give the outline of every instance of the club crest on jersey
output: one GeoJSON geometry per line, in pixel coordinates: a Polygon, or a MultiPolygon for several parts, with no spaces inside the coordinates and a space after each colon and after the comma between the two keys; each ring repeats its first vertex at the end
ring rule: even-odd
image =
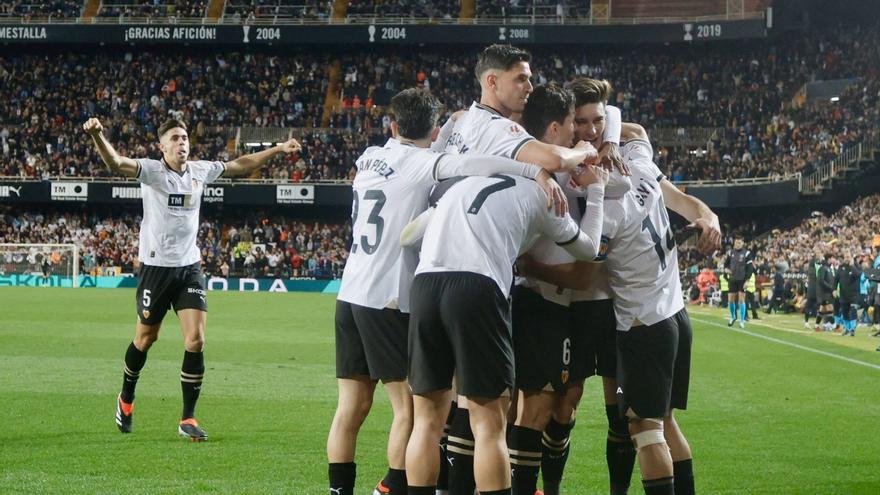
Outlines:
{"type": "Polygon", "coordinates": [[[142,312],[144,318],[147,319],[149,318],[151,313],[148,309],[144,309],[142,312]]]}
{"type": "Polygon", "coordinates": [[[603,261],[607,260],[608,255],[610,238],[608,236],[602,235],[601,238],[599,251],[597,255],[594,259],[594,261],[603,261]]]}
{"type": "Polygon", "coordinates": [[[517,124],[513,123],[508,129],[508,131],[511,135],[516,136],[522,135],[524,132],[523,128],[517,124]]]}

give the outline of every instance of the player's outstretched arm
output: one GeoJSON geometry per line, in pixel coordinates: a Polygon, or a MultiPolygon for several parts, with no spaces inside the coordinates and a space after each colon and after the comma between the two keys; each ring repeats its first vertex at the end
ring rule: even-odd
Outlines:
{"type": "Polygon", "coordinates": [[[667,207],[682,216],[691,223],[690,227],[699,228],[702,232],[697,243],[698,250],[704,254],[709,255],[721,247],[721,234],[719,221],[717,216],[704,202],[693,196],[682,192],[669,181],[664,178],[660,183],[664,201],[667,207]]]}
{"type": "Polygon", "coordinates": [[[551,172],[570,170],[581,164],[593,164],[599,161],[598,154],[594,147],[586,142],[582,141],[572,149],[533,140],[522,146],[515,159],[523,162],[536,164],[551,172]]]}
{"type": "Polygon", "coordinates": [[[103,127],[98,118],[89,118],[83,125],[83,129],[92,139],[101,158],[114,174],[132,177],[136,176],[138,172],[138,163],[133,159],[119,155],[103,134],[103,127]]]}
{"type": "Polygon", "coordinates": [[[236,158],[236,159],[226,163],[226,168],[225,175],[230,177],[235,176],[245,176],[249,175],[261,167],[271,158],[278,154],[285,153],[292,153],[300,151],[302,148],[299,142],[295,139],[291,139],[285,142],[268,149],[236,158]]]}

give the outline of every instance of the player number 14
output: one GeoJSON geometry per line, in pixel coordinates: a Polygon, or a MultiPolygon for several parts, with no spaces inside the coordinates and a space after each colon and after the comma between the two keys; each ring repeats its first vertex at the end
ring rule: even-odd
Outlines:
{"type": "Polygon", "coordinates": [[[642,229],[643,231],[647,230],[654,244],[654,249],[660,260],[661,268],[665,270],[667,266],[666,257],[666,252],[671,251],[675,244],[675,240],[670,228],[666,230],[665,237],[665,250],[663,245],[663,241],[657,231],[651,220],[650,215],[642,221],[642,229]]]}

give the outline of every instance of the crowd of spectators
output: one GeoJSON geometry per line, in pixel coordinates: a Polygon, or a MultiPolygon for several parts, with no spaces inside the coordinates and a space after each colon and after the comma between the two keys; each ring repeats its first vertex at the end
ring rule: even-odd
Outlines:
{"type": "Polygon", "coordinates": [[[458,19],[460,10],[460,2],[455,0],[441,0],[430,2],[411,0],[351,0],[346,13],[350,20],[360,18],[411,18],[443,20],[458,19]]]}
{"type": "Polygon", "coordinates": [[[0,17],[21,17],[26,19],[35,18],[75,18],[80,16],[83,6],[82,0],[13,0],[0,2],[0,17]]]}
{"type": "MultiPolygon", "coordinates": [[[[422,86],[437,94],[449,112],[467,107],[480,92],[472,73],[477,50],[463,55],[460,49],[436,48],[407,51],[384,48],[361,49],[356,53],[298,49],[293,53],[216,52],[207,49],[175,54],[152,50],[69,52],[53,51],[0,56],[0,175],[49,176],[54,175],[99,176],[107,174],[78,125],[89,116],[101,117],[119,151],[139,156],[152,151],[157,126],[170,115],[188,121],[194,144],[193,157],[214,158],[243,152],[227,145],[237,126],[270,127],[330,127],[351,134],[347,137],[330,133],[319,141],[340,144],[328,152],[326,161],[304,164],[312,180],[348,178],[351,171],[350,143],[361,145],[368,141],[363,135],[387,134],[390,121],[386,109],[391,96],[405,87],[422,86]],[[341,60],[339,104],[324,118],[331,61],[341,60]]],[[[625,120],[642,123],[647,129],[705,127],[717,129],[707,147],[663,149],[658,162],[673,180],[724,180],[748,177],[775,177],[813,169],[853,145],[880,124],[880,47],[872,41],[879,31],[875,28],[816,32],[809,37],[787,35],[768,41],[675,46],[611,47],[586,52],[569,48],[536,48],[532,65],[534,85],[586,76],[610,79],[617,90],[611,101],[622,109],[625,120]],[[851,77],[857,82],[835,102],[798,102],[797,92],[808,81],[851,77]]],[[[294,173],[278,162],[284,171],[269,170],[270,176],[294,173]]]]}
{"type": "Polygon", "coordinates": [[[297,18],[305,20],[320,21],[327,21],[331,14],[333,1],[307,0],[227,0],[224,13],[224,19],[246,22],[257,20],[281,18],[297,18]]]}
{"type": "MultiPolygon", "coordinates": [[[[209,276],[227,277],[304,278],[331,279],[340,278],[347,258],[351,235],[349,223],[306,222],[275,215],[254,216],[247,219],[215,218],[205,215],[200,225],[197,243],[201,250],[204,271],[209,276]]],[[[18,209],[2,208],[0,212],[0,243],[75,243],[80,249],[80,272],[84,274],[135,273],[139,265],[137,257],[140,213],[91,213],[23,212],[18,209]]],[[[38,271],[38,267],[19,264],[19,269],[38,271]]],[[[15,266],[2,266],[3,271],[15,271],[15,266]]],[[[63,272],[64,267],[53,267],[55,273],[63,272]]]]}
{"type": "Polygon", "coordinates": [[[559,20],[585,18],[590,16],[590,2],[586,0],[478,0],[476,4],[476,17],[483,18],[531,18],[532,16],[544,18],[558,18],[559,20]]]}
{"type": "Polygon", "coordinates": [[[88,53],[56,52],[0,56],[0,86],[3,97],[0,101],[0,176],[44,177],[54,175],[79,176],[104,176],[109,175],[80,126],[90,116],[100,117],[111,140],[120,153],[132,156],[155,156],[156,128],[169,117],[180,117],[188,123],[193,145],[192,158],[225,159],[241,150],[227,150],[227,138],[236,126],[317,127],[326,90],[326,56],[316,54],[300,57],[281,57],[269,54],[240,53],[176,54],[160,56],[151,51],[114,53],[100,51],[88,53]]]}
{"type": "Polygon", "coordinates": [[[200,18],[205,17],[208,4],[208,0],[102,0],[98,13],[98,17],[131,17],[136,18],[159,17],[194,18],[200,18]]]}
{"type": "Polygon", "coordinates": [[[698,253],[691,243],[679,246],[679,267],[688,280],[707,270],[718,276],[722,276],[725,257],[735,238],[743,239],[755,257],[754,265],[758,276],[767,279],[777,272],[795,280],[794,286],[802,286],[811,260],[820,259],[827,255],[837,262],[858,260],[859,264],[866,262],[868,267],[880,265],[880,193],[862,197],[830,214],[815,210],[805,219],[786,225],[785,214],[769,212],[750,220],[734,224],[722,224],[723,248],[708,258],[698,253]]]}
{"type": "Polygon", "coordinates": [[[793,229],[774,229],[766,236],[760,238],[754,242],[754,250],[771,263],[789,267],[794,270],[801,271],[806,263],[818,254],[830,254],[838,260],[870,255],[873,262],[873,253],[880,248],[880,193],[862,197],[829,215],[816,212],[793,229]]]}

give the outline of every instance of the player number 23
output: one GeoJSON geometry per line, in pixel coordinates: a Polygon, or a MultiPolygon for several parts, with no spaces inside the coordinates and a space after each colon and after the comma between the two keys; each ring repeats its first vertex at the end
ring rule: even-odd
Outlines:
{"type": "MultiPolygon", "coordinates": [[[[381,190],[369,190],[364,193],[364,201],[375,201],[365,223],[374,225],[376,234],[374,243],[370,243],[366,235],[361,235],[359,243],[365,254],[370,255],[374,253],[380,244],[384,229],[384,220],[380,215],[381,211],[386,203],[386,198],[385,193],[381,190]]],[[[359,212],[359,195],[355,192],[352,216],[352,224],[356,225],[359,212]]],[[[354,243],[352,247],[352,252],[356,252],[358,244],[354,243]]]]}

